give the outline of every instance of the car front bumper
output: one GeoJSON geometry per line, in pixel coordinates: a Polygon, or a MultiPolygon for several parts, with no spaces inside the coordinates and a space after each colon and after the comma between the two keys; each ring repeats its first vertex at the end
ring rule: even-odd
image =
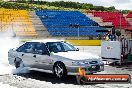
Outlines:
{"type": "Polygon", "coordinates": [[[69,75],[79,75],[79,69],[80,67],[84,70],[85,70],[86,75],[87,74],[90,74],[99,72],[104,71],[104,64],[98,64],[94,65],[84,66],[66,66],[68,74],[69,75]]]}

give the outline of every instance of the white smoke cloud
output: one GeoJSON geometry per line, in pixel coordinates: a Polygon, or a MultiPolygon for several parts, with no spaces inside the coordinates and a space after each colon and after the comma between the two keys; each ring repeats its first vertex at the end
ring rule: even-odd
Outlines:
{"type": "Polygon", "coordinates": [[[0,70],[0,75],[9,74],[25,73],[26,73],[29,71],[25,68],[19,68],[17,69],[13,66],[9,65],[8,60],[8,51],[13,48],[17,47],[19,44],[19,38],[14,37],[14,33],[10,31],[6,31],[8,32],[2,33],[0,35],[0,66],[1,72],[0,70]]]}
{"type": "Polygon", "coordinates": [[[2,33],[0,37],[0,62],[8,64],[7,61],[8,63],[8,53],[9,49],[17,47],[19,44],[19,39],[17,38],[11,37],[14,35],[10,33],[12,32],[5,32],[7,33],[2,33]]]}

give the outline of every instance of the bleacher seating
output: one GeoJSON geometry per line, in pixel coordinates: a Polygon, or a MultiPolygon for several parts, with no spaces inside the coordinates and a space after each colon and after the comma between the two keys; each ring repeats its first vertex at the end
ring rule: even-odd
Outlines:
{"type": "MultiPolygon", "coordinates": [[[[68,36],[78,36],[78,32],[79,32],[79,36],[97,36],[98,34],[96,31],[96,30],[100,30],[98,29],[103,30],[107,30],[104,28],[98,27],[94,27],[92,26],[90,27],[86,27],[82,28],[84,27],[80,28],[66,28],[68,27],[62,28],[64,27],[58,28],[59,27],[53,28],[48,28],[48,30],[50,34],[50,35],[55,36],[65,36],[63,37],[68,36]]],[[[99,33],[99,34],[103,34],[104,33],[99,33]]]]}
{"type": "Polygon", "coordinates": [[[127,16],[125,17],[129,18],[132,18],[132,12],[129,12],[127,16]]]}
{"type": "MultiPolygon", "coordinates": [[[[44,25],[48,30],[48,33],[49,31],[50,35],[55,36],[78,36],[78,32],[79,32],[79,36],[96,36],[99,34],[95,31],[98,30],[107,30],[104,28],[100,27],[98,23],[92,20],[85,15],[78,11],[65,11],[49,10],[38,10],[37,12],[36,10],[36,15],[39,16],[41,20],[44,25]]],[[[104,33],[99,33],[102,34],[104,33]]]]}
{"type": "Polygon", "coordinates": [[[120,28],[120,23],[121,25],[121,27],[125,29],[130,27],[130,25],[126,19],[124,18],[126,17],[122,17],[124,16],[120,14],[122,13],[116,12],[92,12],[95,17],[101,17],[103,20],[103,22],[112,22],[112,24],[116,27],[114,28],[118,28],[116,29],[120,28]]]}
{"type": "Polygon", "coordinates": [[[6,9],[0,8],[0,30],[1,32],[9,30],[11,30],[15,32],[17,36],[36,36],[37,34],[35,30],[32,25],[32,23],[30,19],[27,11],[25,10],[20,10],[10,9],[6,9]]]}

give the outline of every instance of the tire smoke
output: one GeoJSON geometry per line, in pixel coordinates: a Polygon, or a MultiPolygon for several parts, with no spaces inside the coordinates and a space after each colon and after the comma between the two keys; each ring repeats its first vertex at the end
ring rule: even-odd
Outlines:
{"type": "Polygon", "coordinates": [[[8,32],[0,34],[1,35],[0,38],[0,66],[1,72],[0,70],[0,75],[11,74],[26,73],[28,72],[28,70],[24,68],[20,68],[16,69],[15,67],[10,65],[8,61],[8,51],[11,49],[18,47],[20,42],[19,39],[19,37],[18,39],[15,35],[14,37],[14,31],[11,35],[11,32],[8,32]]]}

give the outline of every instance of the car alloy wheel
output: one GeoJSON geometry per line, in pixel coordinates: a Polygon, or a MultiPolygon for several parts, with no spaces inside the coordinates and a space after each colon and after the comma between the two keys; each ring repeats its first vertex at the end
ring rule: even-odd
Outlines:
{"type": "Polygon", "coordinates": [[[65,67],[63,63],[59,62],[55,64],[54,69],[54,74],[57,76],[55,77],[61,78],[65,77],[67,72],[65,67]]]}

